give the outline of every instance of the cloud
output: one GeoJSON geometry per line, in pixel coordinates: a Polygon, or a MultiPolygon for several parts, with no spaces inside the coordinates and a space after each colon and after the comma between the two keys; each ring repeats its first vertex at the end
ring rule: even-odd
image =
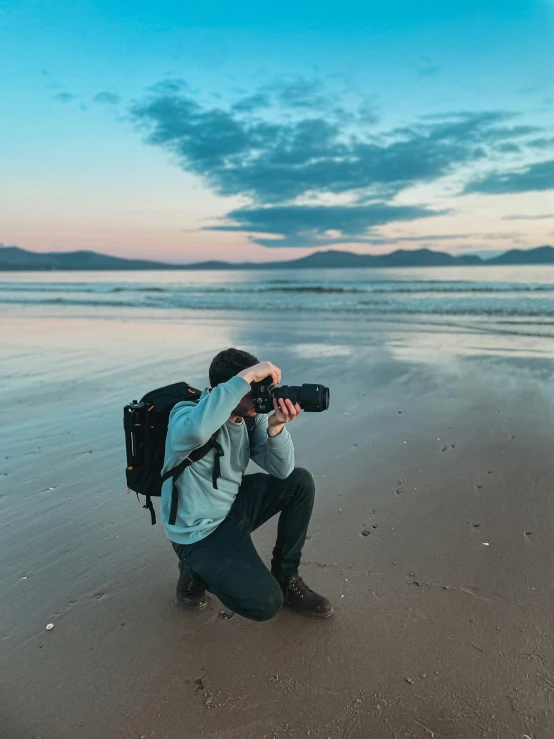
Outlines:
{"type": "Polygon", "coordinates": [[[528,125],[517,125],[519,126],[503,127],[499,127],[490,131],[489,136],[489,141],[503,141],[507,139],[522,138],[542,131],[543,129],[540,127],[528,125]]]}
{"type": "Polygon", "coordinates": [[[554,219],[554,213],[550,214],[525,215],[517,215],[503,216],[501,220],[537,220],[554,219]]]}
{"type": "MultiPolygon", "coordinates": [[[[130,110],[131,117],[147,143],[167,151],[183,170],[198,175],[216,195],[246,197],[251,205],[228,213],[228,225],[215,228],[242,231],[256,236],[256,243],[267,245],[260,232],[281,237],[270,245],[304,245],[312,238],[313,244],[363,241],[371,227],[404,218],[392,199],[406,188],[434,182],[497,153],[516,152],[520,141],[542,129],[516,123],[514,114],[501,111],[460,112],[440,114],[417,120],[411,125],[387,130],[377,130],[374,115],[366,99],[357,104],[327,94],[320,83],[299,78],[288,83],[279,82],[238,99],[231,106],[203,104],[183,81],[167,80],[153,87],[130,110]],[[344,205],[322,205],[339,197],[344,205]],[[328,231],[338,232],[332,236],[324,235],[328,231]]],[[[409,219],[437,214],[423,207],[411,211],[409,219]]]]}
{"type": "Polygon", "coordinates": [[[425,77],[432,76],[437,74],[441,71],[441,67],[433,62],[429,57],[421,57],[416,65],[418,69],[418,78],[421,79],[425,77]]]}
{"type": "Polygon", "coordinates": [[[190,92],[190,87],[186,81],[180,78],[169,78],[158,81],[147,88],[148,93],[155,95],[158,94],[178,94],[186,91],[190,92]]]}
{"type": "Polygon", "coordinates": [[[499,142],[504,142],[511,139],[520,139],[529,135],[538,133],[544,130],[540,127],[528,125],[505,125],[516,117],[514,113],[502,111],[484,111],[482,112],[465,112],[434,114],[423,116],[420,121],[410,127],[398,128],[396,132],[407,134],[411,132],[430,136],[434,138],[448,138],[459,137],[465,140],[471,138],[473,142],[492,147],[499,142]]]}
{"type": "Polygon", "coordinates": [[[75,100],[78,96],[72,93],[66,92],[61,92],[54,95],[53,99],[59,102],[64,103],[69,103],[75,100]]]}
{"type": "Polygon", "coordinates": [[[243,98],[233,105],[232,109],[238,113],[251,113],[262,108],[266,108],[270,106],[272,102],[271,98],[267,93],[259,92],[243,98]]]}
{"type": "Polygon", "coordinates": [[[545,137],[541,137],[527,142],[527,145],[532,148],[539,149],[554,149],[554,138],[545,137]]]}
{"type": "Polygon", "coordinates": [[[272,91],[278,104],[285,107],[307,109],[325,109],[333,104],[333,98],[324,92],[321,83],[316,80],[308,80],[300,77],[293,81],[278,82],[274,85],[272,91]]]}
{"type": "Polygon", "coordinates": [[[409,128],[396,129],[375,141],[371,124],[310,114],[293,120],[266,120],[254,115],[244,118],[231,109],[203,107],[188,94],[154,94],[132,108],[134,121],[146,132],[146,142],[172,152],[182,168],[200,175],[220,195],[241,195],[263,204],[288,202],[311,193],[337,194],[363,192],[373,196],[390,195],[412,185],[432,181],[453,171],[456,166],[483,158],[483,145],[494,147],[497,141],[520,136],[522,127],[508,128],[497,125],[507,119],[503,113],[473,113],[452,120],[422,123],[409,128]]]}
{"type": "MultiPolygon", "coordinates": [[[[235,113],[252,113],[271,108],[282,113],[285,109],[289,113],[296,114],[308,111],[330,112],[336,114],[347,115],[346,111],[337,104],[337,96],[326,92],[319,80],[308,80],[302,77],[298,77],[292,80],[285,81],[281,80],[263,86],[258,91],[241,98],[232,105],[231,110],[235,113]]],[[[370,112],[370,106],[368,101],[363,101],[359,108],[358,116],[369,118],[370,112]]],[[[371,114],[375,122],[375,113],[371,108],[371,114]]]]}
{"type": "Polygon", "coordinates": [[[117,105],[121,100],[120,95],[116,93],[108,91],[103,91],[96,94],[93,98],[93,102],[100,104],[117,105]]]}
{"type": "Polygon", "coordinates": [[[465,188],[464,193],[479,192],[489,194],[506,194],[549,190],[554,188],[554,160],[540,162],[530,165],[519,171],[506,173],[498,172],[492,173],[479,180],[468,183],[465,188]]]}
{"type": "Polygon", "coordinates": [[[502,153],[521,153],[521,147],[513,142],[505,142],[507,143],[502,143],[498,145],[497,150],[502,153]]]}
{"type": "MultiPolygon", "coordinates": [[[[465,110],[463,111],[446,111],[435,113],[428,113],[420,116],[420,120],[425,121],[435,121],[460,120],[470,118],[475,114],[475,111],[469,111],[465,110]]],[[[506,119],[515,117],[515,115],[503,112],[502,119],[506,119]]]]}
{"type": "Polygon", "coordinates": [[[285,246],[327,245],[331,244],[359,242],[374,243],[368,234],[368,230],[376,226],[398,221],[409,221],[445,213],[416,206],[395,206],[380,202],[366,205],[291,205],[256,208],[245,207],[234,210],[228,213],[225,219],[229,224],[210,227],[205,230],[220,231],[236,231],[260,234],[271,234],[279,238],[269,238],[251,237],[254,243],[268,247],[285,246]]]}

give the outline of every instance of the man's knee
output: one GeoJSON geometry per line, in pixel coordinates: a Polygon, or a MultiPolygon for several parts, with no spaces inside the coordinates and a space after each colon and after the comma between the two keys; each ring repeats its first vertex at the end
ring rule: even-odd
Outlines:
{"type": "Polygon", "coordinates": [[[301,489],[312,496],[315,492],[315,485],[313,477],[309,471],[301,467],[295,467],[289,478],[290,482],[296,484],[301,489]]]}
{"type": "Polygon", "coordinates": [[[270,591],[252,608],[241,615],[258,622],[263,622],[268,621],[275,617],[280,610],[283,604],[283,594],[276,582],[276,587],[270,591]]]}

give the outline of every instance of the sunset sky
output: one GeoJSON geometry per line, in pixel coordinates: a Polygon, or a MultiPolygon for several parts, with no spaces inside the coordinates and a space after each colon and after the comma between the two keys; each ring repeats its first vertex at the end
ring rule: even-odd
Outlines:
{"type": "Polygon", "coordinates": [[[554,0],[466,0],[372,3],[327,0],[204,2],[84,0],[0,0],[0,167],[0,243],[41,251],[93,250],[114,255],[182,262],[212,259],[264,261],[299,257],[318,249],[345,249],[368,253],[424,247],[459,253],[497,251],[554,244],[554,0]]]}

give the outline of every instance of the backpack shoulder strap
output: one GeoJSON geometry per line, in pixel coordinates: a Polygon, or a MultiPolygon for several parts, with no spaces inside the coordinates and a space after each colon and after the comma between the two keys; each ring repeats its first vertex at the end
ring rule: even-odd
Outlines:
{"type": "Polygon", "coordinates": [[[171,477],[173,481],[171,507],[168,522],[169,525],[175,525],[178,505],[178,490],[176,484],[177,480],[186,468],[196,461],[201,459],[213,448],[217,449],[216,462],[214,465],[213,480],[214,488],[217,488],[217,480],[220,472],[219,457],[223,455],[222,447],[217,440],[217,431],[203,446],[196,449],[185,459],[179,464],[167,472],[162,477],[162,484],[171,477]]]}
{"type": "MultiPolygon", "coordinates": [[[[212,449],[216,449],[217,454],[215,456],[212,480],[214,489],[218,489],[217,480],[220,475],[220,457],[224,454],[221,446],[217,438],[217,431],[203,446],[193,451],[185,460],[162,476],[162,485],[167,479],[172,478],[173,482],[171,507],[168,522],[169,525],[175,525],[178,505],[178,490],[176,485],[176,481],[186,468],[196,461],[201,459],[212,449]]],[[[250,443],[256,424],[256,418],[244,418],[247,430],[250,443]]]]}

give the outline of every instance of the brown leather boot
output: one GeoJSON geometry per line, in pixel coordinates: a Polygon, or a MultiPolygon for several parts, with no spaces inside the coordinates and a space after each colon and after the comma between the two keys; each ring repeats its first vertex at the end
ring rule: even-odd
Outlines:
{"type": "Polygon", "coordinates": [[[200,611],[207,607],[208,601],[205,588],[205,584],[198,575],[192,572],[189,566],[181,561],[179,561],[179,568],[180,572],[176,590],[177,600],[189,610],[194,611],[200,611]]]}
{"type": "Polygon", "coordinates": [[[284,603],[288,605],[302,615],[313,618],[322,619],[330,617],[333,613],[333,609],[332,605],[328,599],[316,593],[310,589],[299,575],[295,575],[290,581],[281,585],[283,591],[284,603]]]}

